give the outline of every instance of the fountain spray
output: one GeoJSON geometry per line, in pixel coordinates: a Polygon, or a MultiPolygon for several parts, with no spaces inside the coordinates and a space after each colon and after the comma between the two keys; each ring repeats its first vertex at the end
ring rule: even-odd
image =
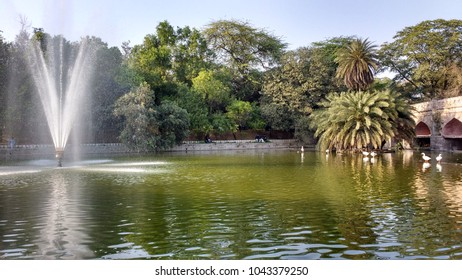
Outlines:
{"type": "Polygon", "coordinates": [[[42,104],[55,149],[58,166],[61,167],[64,153],[68,138],[75,122],[81,109],[82,102],[86,99],[92,75],[94,57],[96,53],[96,49],[88,39],[82,39],[75,53],[71,44],[65,45],[65,39],[61,36],[57,36],[53,38],[47,37],[47,45],[45,50],[43,50],[39,41],[32,39],[28,54],[28,59],[30,70],[42,104]]]}

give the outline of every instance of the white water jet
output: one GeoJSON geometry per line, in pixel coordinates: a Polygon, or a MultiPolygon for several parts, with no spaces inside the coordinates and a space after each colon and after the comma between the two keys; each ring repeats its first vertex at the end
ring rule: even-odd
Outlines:
{"type": "Polygon", "coordinates": [[[46,51],[42,50],[41,43],[37,40],[32,40],[28,54],[28,60],[32,76],[38,92],[45,114],[55,149],[58,162],[58,166],[61,166],[62,157],[70,134],[82,105],[82,101],[89,97],[88,94],[92,73],[95,50],[90,41],[83,38],[78,47],[77,53],[73,55],[72,46],[65,46],[65,42],[63,36],[57,36],[57,41],[49,36],[46,51]]]}

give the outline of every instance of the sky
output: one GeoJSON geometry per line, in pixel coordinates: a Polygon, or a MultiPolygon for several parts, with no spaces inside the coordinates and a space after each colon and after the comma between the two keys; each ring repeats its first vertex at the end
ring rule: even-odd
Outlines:
{"type": "Polygon", "coordinates": [[[120,47],[123,41],[131,41],[130,45],[142,44],[145,35],[155,33],[155,28],[159,22],[166,20],[174,27],[193,27],[201,30],[215,20],[239,20],[248,22],[254,27],[265,30],[288,44],[288,49],[293,49],[338,36],[356,36],[368,39],[378,45],[393,41],[393,37],[399,31],[406,27],[415,25],[425,20],[444,19],[462,19],[462,1],[458,0],[250,0],[114,0],[0,0],[0,29],[4,38],[12,42],[21,29],[21,18],[26,18],[31,27],[43,28],[50,35],[62,35],[68,40],[77,41],[83,36],[89,35],[99,37],[110,46],[120,47]]]}

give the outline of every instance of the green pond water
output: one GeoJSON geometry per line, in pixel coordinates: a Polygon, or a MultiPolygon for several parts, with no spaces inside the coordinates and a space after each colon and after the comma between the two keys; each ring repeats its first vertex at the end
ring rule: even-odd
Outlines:
{"type": "Polygon", "coordinates": [[[462,154],[443,154],[443,162],[439,165],[432,161],[427,167],[418,152],[406,152],[380,155],[374,159],[363,160],[362,155],[327,155],[316,152],[306,152],[302,155],[294,151],[247,151],[236,152],[165,154],[148,157],[107,158],[64,163],[65,167],[55,168],[55,162],[44,160],[0,163],[0,259],[462,259],[462,154]]]}

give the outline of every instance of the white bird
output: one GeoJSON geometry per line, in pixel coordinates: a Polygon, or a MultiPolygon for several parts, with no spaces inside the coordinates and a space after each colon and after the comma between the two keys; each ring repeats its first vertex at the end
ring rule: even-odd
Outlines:
{"type": "Polygon", "coordinates": [[[430,157],[425,155],[425,153],[423,153],[421,154],[424,161],[427,162],[432,158],[430,157]]]}
{"type": "Polygon", "coordinates": [[[363,156],[367,157],[369,154],[370,153],[366,151],[362,151],[363,156]]]}
{"type": "Polygon", "coordinates": [[[329,154],[329,149],[326,149],[325,153],[326,151],[326,154],[329,154]]]}
{"type": "Polygon", "coordinates": [[[439,163],[440,163],[442,159],[442,155],[440,154],[436,157],[436,161],[439,163]]]}
{"type": "Polygon", "coordinates": [[[301,150],[299,150],[303,153],[304,152],[304,148],[305,147],[301,146],[301,150]]]}
{"type": "Polygon", "coordinates": [[[373,151],[369,154],[372,156],[373,159],[377,154],[377,153],[373,151]]]}

